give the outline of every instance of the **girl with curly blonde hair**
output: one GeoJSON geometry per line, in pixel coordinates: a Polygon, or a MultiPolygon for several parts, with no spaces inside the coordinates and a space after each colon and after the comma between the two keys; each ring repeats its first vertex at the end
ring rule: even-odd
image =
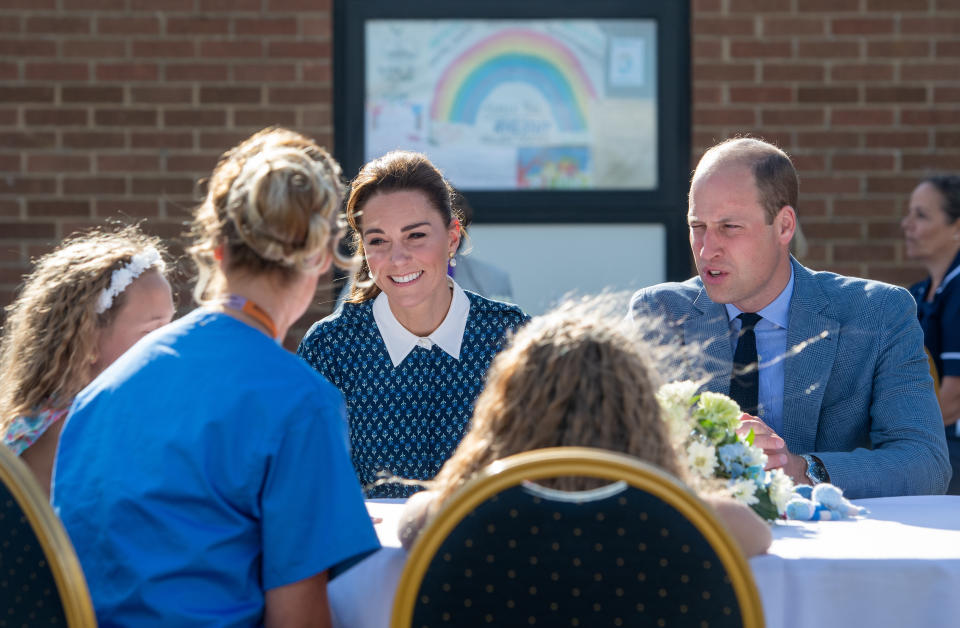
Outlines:
{"type": "MultiPolygon", "coordinates": [[[[515,335],[509,347],[494,359],[483,392],[479,395],[468,433],[426,491],[410,498],[400,524],[399,536],[405,547],[410,546],[426,523],[458,489],[488,464],[512,455],[540,448],[569,446],[592,447],[633,455],[689,482],[677,444],[673,442],[654,395],[658,387],[656,348],[643,342],[631,323],[611,314],[609,300],[602,297],[563,305],[548,314],[536,317],[515,335]]],[[[768,526],[748,508],[728,498],[710,496],[711,486],[703,485],[706,500],[729,527],[748,556],[766,551],[772,539],[768,526]]],[[[551,488],[572,491],[595,487],[596,479],[567,477],[551,480],[551,488]]]]}
{"type": "Polygon", "coordinates": [[[0,420],[5,444],[22,457],[47,491],[60,429],[74,396],[102,371],[143,336],[172,320],[174,312],[171,289],[164,274],[165,268],[160,241],[131,226],[116,232],[94,231],[76,234],[63,241],[55,250],[39,259],[24,283],[16,300],[8,307],[0,350],[0,420]]]}

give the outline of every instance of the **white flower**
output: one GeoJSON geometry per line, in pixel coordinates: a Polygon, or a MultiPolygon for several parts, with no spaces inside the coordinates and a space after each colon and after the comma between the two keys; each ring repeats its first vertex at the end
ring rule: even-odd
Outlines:
{"type": "Polygon", "coordinates": [[[688,380],[672,382],[662,385],[656,393],[656,398],[662,405],[675,406],[682,406],[685,410],[690,408],[693,403],[693,398],[698,394],[698,387],[696,383],[688,380]]]}
{"type": "Polygon", "coordinates": [[[759,500],[756,495],[756,484],[752,479],[745,478],[730,480],[728,487],[733,498],[737,501],[747,506],[751,506],[759,502],[759,500]]]}
{"type": "Polygon", "coordinates": [[[677,407],[671,408],[662,408],[662,416],[667,425],[672,442],[682,442],[686,440],[692,430],[692,424],[689,414],[684,409],[677,407]]]}
{"type": "Polygon", "coordinates": [[[693,403],[693,399],[697,393],[697,386],[692,382],[686,381],[663,384],[655,395],[662,410],[662,415],[668,426],[672,441],[677,442],[682,442],[688,437],[693,427],[690,409],[693,403]]]}
{"type": "Polygon", "coordinates": [[[708,419],[720,428],[733,433],[739,425],[739,418],[742,413],[737,403],[725,395],[708,391],[701,394],[693,416],[697,419],[708,419]]]}
{"type": "Polygon", "coordinates": [[[778,513],[782,515],[785,511],[787,503],[795,496],[793,492],[794,486],[792,479],[783,472],[781,468],[769,472],[768,490],[771,500],[777,509],[778,513]]]}
{"type": "Polygon", "coordinates": [[[716,463],[716,450],[714,446],[694,440],[688,447],[687,452],[688,464],[696,473],[705,478],[712,477],[716,463]]]}
{"type": "Polygon", "coordinates": [[[760,448],[749,445],[745,445],[744,452],[742,458],[745,465],[749,467],[756,466],[763,468],[765,467],[768,459],[767,455],[760,448]]]}

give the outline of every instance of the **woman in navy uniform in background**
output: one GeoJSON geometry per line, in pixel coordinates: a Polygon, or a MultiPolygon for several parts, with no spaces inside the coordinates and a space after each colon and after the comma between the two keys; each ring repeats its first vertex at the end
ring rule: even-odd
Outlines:
{"type": "Polygon", "coordinates": [[[934,362],[940,379],[940,401],[953,471],[953,476],[948,489],[948,494],[960,494],[960,422],[960,294],[960,190],[960,176],[932,176],[921,182],[912,193],[908,212],[901,224],[905,235],[907,256],[922,263],[927,269],[930,276],[910,288],[918,306],[918,316],[924,332],[924,343],[934,362]]]}

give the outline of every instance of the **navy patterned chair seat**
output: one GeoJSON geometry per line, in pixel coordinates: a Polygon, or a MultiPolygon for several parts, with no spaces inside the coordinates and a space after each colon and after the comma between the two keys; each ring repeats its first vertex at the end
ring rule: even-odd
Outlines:
{"type": "Polygon", "coordinates": [[[97,625],[85,580],[75,553],[65,531],[49,504],[45,493],[37,483],[29,469],[7,448],[0,445],[0,553],[0,628],[47,626],[51,627],[92,628],[97,625]]]}
{"type": "Polygon", "coordinates": [[[734,541],[707,509],[686,487],[665,473],[628,456],[586,448],[555,448],[520,454],[494,464],[452,498],[414,545],[395,600],[393,626],[424,628],[484,626],[710,626],[763,626],[762,612],[749,568],[734,541]],[[545,489],[531,481],[566,476],[590,476],[612,482],[595,490],[570,492],[545,489]]]}

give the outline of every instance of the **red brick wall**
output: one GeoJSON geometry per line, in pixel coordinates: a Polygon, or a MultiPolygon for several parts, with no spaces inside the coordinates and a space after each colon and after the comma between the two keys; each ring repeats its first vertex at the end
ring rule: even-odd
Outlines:
{"type": "MultiPolygon", "coordinates": [[[[0,305],[8,303],[30,260],[72,231],[113,219],[143,222],[144,229],[173,240],[175,252],[195,201],[195,180],[210,173],[219,153],[265,125],[280,124],[295,128],[328,145],[332,142],[331,111],[331,0],[4,0],[0,5],[0,305]]],[[[181,290],[180,309],[190,308],[189,294],[181,290]]],[[[311,319],[329,308],[321,307],[306,317],[311,319]]],[[[327,290],[319,298],[329,301],[327,290]]]]}
{"type": "Polygon", "coordinates": [[[899,221],[913,187],[922,176],[939,171],[960,172],[960,0],[693,0],[693,163],[711,143],[742,131],[774,140],[794,157],[801,175],[800,220],[810,246],[805,261],[814,267],[901,283],[916,281],[924,273],[904,258],[899,221]]]}
{"type": "MultiPolygon", "coordinates": [[[[144,220],[144,228],[177,241],[193,206],[195,179],[208,174],[220,152],[262,126],[283,123],[331,144],[331,0],[4,0],[0,5],[0,305],[8,303],[31,259],[73,230],[110,219],[144,220]]],[[[805,260],[813,266],[904,283],[919,277],[919,269],[904,262],[897,221],[915,181],[934,169],[960,171],[960,0],[693,0],[693,163],[713,141],[745,131],[777,141],[795,157],[802,176],[800,216],[811,247],[805,260]]],[[[324,313],[329,305],[318,305],[290,335],[297,339],[305,323],[324,313]]],[[[189,297],[181,295],[181,307],[189,307],[189,297]]]]}

